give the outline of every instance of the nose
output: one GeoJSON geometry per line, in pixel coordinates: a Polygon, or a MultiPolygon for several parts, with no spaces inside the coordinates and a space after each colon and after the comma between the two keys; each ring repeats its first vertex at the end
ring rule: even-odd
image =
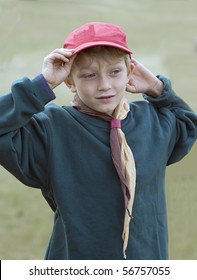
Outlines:
{"type": "Polygon", "coordinates": [[[108,77],[105,75],[101,75],[99,76],[98,85],[98,90],[101,91],[108,91],[111,87],[110,81],[109,77],[108,77]]]}

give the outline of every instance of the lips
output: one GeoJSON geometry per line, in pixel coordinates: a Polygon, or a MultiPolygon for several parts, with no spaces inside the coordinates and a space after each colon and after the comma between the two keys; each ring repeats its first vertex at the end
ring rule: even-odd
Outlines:
{"type": "Polygon", "coordinates": [[[108,104],[113,102],[114,100],[115,95],[102,95],[104,96],[100,96],[95,99],[99,100],[97,101],[104,104],[108,104]]]}
{"type": "Polygon", "coordinates": [[[109,95],[107,96],[103,96],[97,97],[97,99],[101,100],[105,99],[103,100],[108,99],[115,97],[113,96],[115,95],[109,95]]]}

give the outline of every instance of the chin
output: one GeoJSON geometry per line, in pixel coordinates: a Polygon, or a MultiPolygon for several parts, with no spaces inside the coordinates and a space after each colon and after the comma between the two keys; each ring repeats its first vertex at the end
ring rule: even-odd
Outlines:
{"type": "Polygon", "coordinates": [[[98,112],[109,115],[113,115],[112,114],[115,108],[113,109],[109,108],[111,109],[102,109],[104,110],[100,109],[102,110],[97,110],[98,112]]]}
{"type": "Polygon", "coordinates": [[[113,112],[117,106],[118,105],[113,105],[115,106],[105,106],[97,107],[97,111],[99,111],[100,113],[109,114],[107,115],[112,115],[113,112]]]}

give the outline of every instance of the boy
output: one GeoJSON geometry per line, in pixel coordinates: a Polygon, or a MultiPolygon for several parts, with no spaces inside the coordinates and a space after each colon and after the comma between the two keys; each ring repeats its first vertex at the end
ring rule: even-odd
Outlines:
{"type": "Polygon", "coordinates": [[[116,25],[98,22],[93,22],[84,25],[74,31],[66,38],[63,49],[56,49],[44,59],[42,73],[31,81],[27,77],[17,81],[13,84],[11,93],[0,96],[0,163],[23,183],[29,186],[39,188],[55,213],[53,232],[47,250],[45,259],[123,259],[168,259],[166,210],[164,188],[164,179],[166,166],[179,160],[187,154],[196,140],[197,116],[172,90],[169,80],[162,76],[155,76],[132,57],[126,42],[126,37],[123,31],[116,25]],[[72,105],[60,107],[53,104],[44,106],[55,97],[53,90],[64,81],[75,95],[72,105]],[[124,97],[125,91],[136,93],[144,92],[145,101],[128,103],[124,97]]]}

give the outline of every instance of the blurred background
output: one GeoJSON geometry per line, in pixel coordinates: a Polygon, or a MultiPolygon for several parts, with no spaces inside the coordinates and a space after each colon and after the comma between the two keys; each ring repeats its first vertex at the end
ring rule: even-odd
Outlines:
{"type": "MultiPolygon", "coordinates": [[[[32,78],[41,72],[43,58],[55,48],[62,47],[63,42],[68,33],[81,25],[90,21],[104,21],[120,25],[127,32],[128,43],[133,52],[134,57],[139,60],[152,71],[156,74],[162,73],[170,78],[174,89],[197,112],[197,0],[191,0],[79,0],[0,0],[0,89],[1,93],[9,91],[13,81],[24,76],[32,78]]],[[[40,191],[25,187],[9,174],[0,165],[0,259],[43,259],[53,222],[53,214],[40,194],[40,191]]],[[[166,189],[169,230],[169,259],[197,259],[197,150],[196,143],[190,154],[184,158],[181,162],[167,168],[166,189]]],[[[63,85],[55,90],[57,97],[55,102],[61,105],[67,104],[72,100],[72,96],[63,85]]],[[[127,94],[128,99],[132,101],[136,100],[136,96],[127,94]]]]}

